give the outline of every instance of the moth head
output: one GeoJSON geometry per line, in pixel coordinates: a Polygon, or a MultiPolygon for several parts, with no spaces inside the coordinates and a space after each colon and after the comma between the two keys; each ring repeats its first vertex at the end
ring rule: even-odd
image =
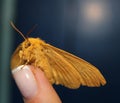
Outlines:
{"type": "MultiPolygon", "coordinates": [[[[23,34],[13,23],[14,22],[10,22],[11,26],[23,37],[24,41],[21,45],[22,48],[27,48],[32,45],[30,44],[33,43],[29,40],[28,36],[33,30],[37,25],[35,25],[31,28],[33,29],[30,29],[26,35],[23,34]]],[[[19,47],[18,46],[18,48],[19,48],[19,47]]]]}
{"type": "Polygon", "coordinates": [[[23,37],[24,41],[24,42],[19,45],[13,54],[11,60],[11,69],[13,69],[18,66],[20,65],[24,65],[27,61],[27,59],[28,59],[26,55],[25,55],[27,51],[27,55],[29,55],[28,52],[29,54],[28,50],[29,52],[29,47],[31,47],[31,43],[28,37],[28,34],[30,34],[31,30],[28,32],[26,38],[23,33],[18,29],[17,28],[13,23],[14,22],[11,22],[11,26],[23,37]]]}

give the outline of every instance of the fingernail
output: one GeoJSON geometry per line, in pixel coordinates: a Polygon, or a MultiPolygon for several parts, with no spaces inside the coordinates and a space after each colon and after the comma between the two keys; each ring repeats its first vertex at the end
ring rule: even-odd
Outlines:
{"type": "Polygon", "coordinates": [[[20,91],[23,96],[23,97],[27,98],[31,98],[32,97],[36,94],[37,90],[37,84],[33,74],[30,68],[31,67],[26,65],[22,65],[12,70],[13,78],[14,78],[17,85],[20,91]]]}

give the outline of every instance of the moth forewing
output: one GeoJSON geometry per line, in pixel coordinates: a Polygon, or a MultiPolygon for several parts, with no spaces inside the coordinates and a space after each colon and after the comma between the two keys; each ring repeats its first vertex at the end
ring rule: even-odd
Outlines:
{"type": "MultiPolygon", "coordinates": [[[[84,60],[78,57],[63,50],[57,48],[48,44],[47,43],[46,48],[51,50],[52,51],[53,51],[62,56],[63,60],[63,61],[67,61],[62,63],[64,64],[66,63],[70,65],[71,65],[72,68],[73,68],[75,69],[70,69],[68,66],[64,66],[64,69],[67,69],[74,74],[75,72],[75,74],[79,73],[79,76],[75,77],[80,79],[79,80],[79,81],[81,85],[84,85],[92,87],[97,86],[97,87],[101,85],[105,85],[106,84],[106,80],[105,79],[97,68],[91,64],[84,60]]],[[[70,76],[71,78],[72,81],[73,76],[70,76]]]]}

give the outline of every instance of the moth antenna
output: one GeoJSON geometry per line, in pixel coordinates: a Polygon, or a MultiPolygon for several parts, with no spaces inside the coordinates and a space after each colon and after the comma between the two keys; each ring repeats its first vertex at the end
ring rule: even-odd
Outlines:
{"type": "Polygon", "coordinates": [[[27,33],[26,37],[28,37],[28,36],[37,26],[37,24],[33,26],[27,33]]]}
{"type": "Polygon", "coordinates": [[[12,20],[10,23],[13,28],[26,40],[27,39],[22,32],[18,29],[17,28],[13,23],[12,20]]]}

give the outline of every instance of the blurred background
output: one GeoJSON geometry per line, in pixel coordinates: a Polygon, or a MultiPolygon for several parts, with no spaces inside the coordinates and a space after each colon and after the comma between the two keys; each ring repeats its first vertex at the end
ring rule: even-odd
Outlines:
{"type": "Polygon", "coordinates": [[[33,26],[37,24],[37,26],[29,36],[30,37],[39,37],[44,40],[48,43],[65,50],[69,52],[86,60],[94,65],[99,68],[99,69],[107,80],[107,85],[99,88],[95,88],[81,87],[76,90],[71,90],[61,86],[54,86],[55,89],[64,103],[120,103],[120,43],[120,0],[0,0],[0,103],[23,103],[22,97],[12,77],[10,69],[10,59],[13,52],[19,43],[23,42],[23,38],[16,32],[13,29],[10,25],[10,21],[13,21],[17,27],[21,30],[23,34],[26,34],[33,26]]]}

